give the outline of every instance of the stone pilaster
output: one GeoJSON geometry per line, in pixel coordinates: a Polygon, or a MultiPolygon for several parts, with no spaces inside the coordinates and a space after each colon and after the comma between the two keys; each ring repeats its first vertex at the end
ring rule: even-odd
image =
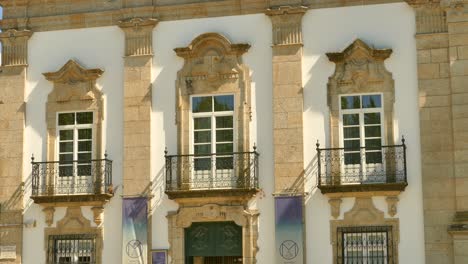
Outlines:
{"type": "Polygon", "coordinates": [[[23,168],[23,149],[25,118],[25,100],[24,96],[27,61],[27,44],[32,32],[26,31],[9,30],[0,34],[0,40],[2,43],[2,64],[0,75],[0,180],[0,223],[0,246],[10,246],[10,249],[16,251],[16,258],[6,259],[0,259],[1,264],[21,263],[23,222],[22,212],[23,206],[23,194],[24,188],[22,166],[23,168]]]}
{"type": "Polygon", "coordinates": [[[277,9],[269,9],[266,13],[272,19],[273,41],[273,104],[274,128],[273,132],[274,144],[274,154],[275,192],[279,194],[284,193],[303,193],[304,189],[303,140],[303,98],[302,75],[302,32],[301,19],[308,8],[302,7],[281,7],[277,9]]]}
{"type": "Polygon", "coordinates": [[[453,240],[453,255],[455,264],[468,263],[468,164],[468,89],[467,85],[468,79],[468,0],[445,0],[440,4],[445,8],[447,15],[449,50],[449,61],[450,69],[449,73],[451,81],[451,115],[453,130],[453,151],[454,165],[455,207],[456,213],[450,228],[453,240]]]}
{"type": "Polygon", "coordinates": [[[124,154],[123,161],[124,171],[123,182],[124,186],[123,195],[144,195],[149,186],[151,177],[150,166],[150,130],[151,102],[152,98],[151,93],[151,70],[153,53],[152,46],[152,31],[157,22],[155,19],[145,19],[135,18],[131,20],[121,22],[120,26],[125,33],[124,83],[124,154]]]}

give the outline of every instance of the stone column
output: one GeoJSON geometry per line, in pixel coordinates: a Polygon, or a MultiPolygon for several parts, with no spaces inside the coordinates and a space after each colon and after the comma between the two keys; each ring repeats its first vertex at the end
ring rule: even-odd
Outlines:
{"type": "Polygon", "coordinates": [[[449,230],[453,237],[454,255],[454,264],[468,263],[468,156],[468,55],[468,0],[446,0],[441,3],[447,15],[450,67],[449,73],[451,81],[451,89],[452,93],[449,99],[451,102],[451,115],[453,131],[453,144],[455,199],[455,208],[456,212],[451,226],[449,230]]]}
{"type": "Polygon", "coordinates": [[[123,195],[144,195],[148,190],[151,178],[150,165],[150,124],[152,94],[151,71],[153,53],[152,46],[152,31],[158,21],[152,19],[145,19],[135,18],[128,21],[120,22],[120,26],[125,33],[124,83],[124,154],[123,158],[124,174],[123,182],[124,186],[123,195]]]}
{"type": "Polygon", "coordinates": [[[24,187],[22,166],[23,168],[23,149],[25,118],[25,101],[24,94],[26,83],[27,55],[27,44],[32,32],[25,30],[20,31],[14,30],[10,30],[0,33],[0,40],[2,43],[2,64],[0,75],[0,180],[0,223],[0,246],[5,250],[7,246],[14,257],[7,259],[0,259],[1,264],[21,263],[22,251],[22,243],[23,221],[22,213],[23,207],[23,191],[24,187]]]}
{"type": "Polygon", "coordinates": [[[302,75],[302,32],[301,19],[308,8],[302,7],[281,7],[277,9],[269,9],[266,13],[272,19],[273,39],[273,105],[274,127],[273,131],[274,147],[274,155],[275,193],[304,193],[303,134],[303,98],[302,75]]]}

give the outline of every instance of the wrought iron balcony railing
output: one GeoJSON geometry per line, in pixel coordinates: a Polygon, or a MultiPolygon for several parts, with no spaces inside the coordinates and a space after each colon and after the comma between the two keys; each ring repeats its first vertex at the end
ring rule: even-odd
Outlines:
{"type": "Polygon", "coordinates": [[[112,176],[112,161],[105,158],[106,159],[88,160],[62,161],[40,162],[34,162],[34,158],[32,158],[32,197],[50,196],[65,196],[88,195],[113,195],[112,176]]]}
{"type": "Polygon", "coordinates": [[[197,155],[169,155],[165,154],[166,164],[166,193],[177,192],[215,190],[258,190],[258,154],[254,148],[254,152],[248,152],[220,153],[197,155]]]}
{"type": "Polygon", "coordinates": [[[317,154],[318,187],[323,193],[330,192],[353,191],[369,191],[381,189],[385,190],[388,189],[403,190],[407,184],[407,172],[406,149],[404,138],[401,145],[378,146],[354,148],[321,148],[318,142],[316,146],[317,154]]]}

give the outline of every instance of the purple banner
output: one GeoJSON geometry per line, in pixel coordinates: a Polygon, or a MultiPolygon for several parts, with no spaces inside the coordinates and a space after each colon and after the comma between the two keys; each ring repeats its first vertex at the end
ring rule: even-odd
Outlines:
{"type": "Polygon", "coordinates": [[[128,264],[147,264],[147,228],[148,224],[147,205],[147,198],[143,197],[141,198],[124,198],[123,201],[123,263],[128,264]]]}
{"type": "Polygon", "coordinates": [[[304,260],[303,247],[303,196],[295,196],[293,197],[275,197],[275,223],[276,257],[276,264],[302,264],[304,260]]]}

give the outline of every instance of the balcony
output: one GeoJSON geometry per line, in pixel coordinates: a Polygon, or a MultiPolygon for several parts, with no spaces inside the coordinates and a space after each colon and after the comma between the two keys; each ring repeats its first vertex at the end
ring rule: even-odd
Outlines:
{"type": "Polygon", "coordinates": [[[401,192],[407,187],[407,180],[406,145],[403,138],[401,145],[363,147],[350,149],[340,148],[320,148],[319,142],[317,145],[318,187],[323,194],[332,193],[376,192],[385,191],[394,191],[401,192]]]}
{"type": "Polygon", "coordinates": [[[32,192],[31,197],[35,203],[46,203],[91,202],[107,202],[113,196],[112,173],[112,161],[105,158],[106,159],[90,160],[61,161],[43,162],[34,162],[34,158],[32,158],[32,192]]]}
{"type": "Polygon", "coordinates": [[[229,196],[236,196],[253,195],[259,190],[258,177],[258,159],[259,155],[254,148],[254,152],[241,152],[216,154],[188,155],[165,155],[166,163],[166,193],[171,199],[175,198],[198,197],[229,196]]]}

